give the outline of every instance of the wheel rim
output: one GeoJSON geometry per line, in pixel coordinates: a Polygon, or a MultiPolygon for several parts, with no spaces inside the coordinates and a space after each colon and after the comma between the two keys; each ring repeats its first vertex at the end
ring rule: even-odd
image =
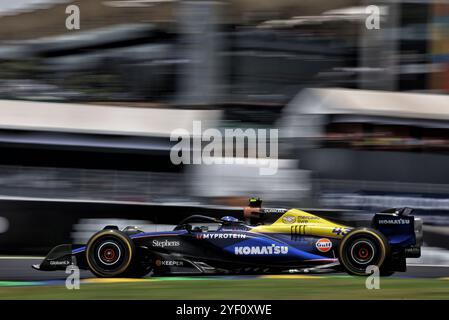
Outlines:
{"type": "Polygon", "coordinates": [[[370,265],[374,265],[380,267],[382,266],[388,253],[388,248],[381,237],[371,230],[358,230],[349,234],[342,241],[339,247],[339,258],[340,262],[348,272],[357,275],[367,275],[366,270],[370,265]]]}
{"type": "Polygon", "coordinates": [[[102,277],[111,277],[120,276],[125,271],[126,271],[131,262],[133,250],[130,243],[127,238],[122,235],[105,231],[93,236],[87,245],[86,256],[89,268],[95,275],[102,277]]]}
{"type": "Polygon", "coordinates": [[[373,261],[374,258],[376,253],[376,250],[373,244],[369,241],[363,240],[358,240],[360,241],[355,241],[351,246],[350,250],[351,258],[359,264],[362,265],[366,265],[373,261]]]}
{"type": "Polygon", "coordinates": [[[99,260],[105,265],[113,265],[117,263],[120,259],[122,254],[122,251],[117,243],[110,241],[108,241],[101,244],[98,249],[97,255],[99,260]]]}
{"type": "Polygon", "coordinates": [[[122,242],[117,240],[112,237],[106,237],[99,240],[93,244],[92,259],[96,268],[102,272],[113,272],[120,268],[125,261],[126,257],[125,247],[124,247],[122,242]]]}

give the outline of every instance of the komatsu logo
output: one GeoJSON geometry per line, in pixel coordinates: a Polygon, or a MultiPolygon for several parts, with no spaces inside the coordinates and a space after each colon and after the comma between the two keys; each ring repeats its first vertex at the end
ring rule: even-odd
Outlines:
{"type": "Polygon", "coordinates": [[[247,236],[245,234],[231,233],[202,233],[195,236],[199,239],[246,239],[247,236]]]}
{"type": "Polygon", "coordinates": [[[272,246],[243,246],[235,247],[235,255],[271,255],[288,254],[288,246],[278,246],[274,244],[270,245],[272,246]]]}
{"type": "Polygon", "coordinates": [[[383,220],[379,220],[379,224],[402,224],[400,225],[406,224],[410,224],[410,220],[404,219],[385,219],[383,220]]]}

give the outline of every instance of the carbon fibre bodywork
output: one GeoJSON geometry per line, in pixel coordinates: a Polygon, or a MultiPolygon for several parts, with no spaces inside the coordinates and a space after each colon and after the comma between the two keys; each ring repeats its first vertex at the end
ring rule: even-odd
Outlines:
{"type": "MultiPolygon", "coordinates": [[[[324,266],[328,266],[333,270],[339,270],[339,246],[343,238],[355,228],[349,226],[338,224],[298,209],[279,209],[245,208],[245,223],[229,216],[220,220],[208,217],[194,216],[181,222],[174,230],[159,232],[143,232],[135,228],[126,228],[120,232],[130,239],[135,249],[132,260],[133,265],[137,265],[155,275],[186,274],[228,274],[251,273],[274,273],[291,272],[324,266]]],[[[386,263],[389,271],[406,271],[406,257],[419,257],[422,240],[422,229],[419,222],[402,209],[392,211],[376,214],[373,218],[372,227],[383,234],[387,240],[391,252],[386,263]]],[[[83,269],[91,269],[87,262],[85,245],[63,245],[54,248],[40,265],[34,265],[35,270],[63,270],[69,265],[74,264],[83,269]]]]}

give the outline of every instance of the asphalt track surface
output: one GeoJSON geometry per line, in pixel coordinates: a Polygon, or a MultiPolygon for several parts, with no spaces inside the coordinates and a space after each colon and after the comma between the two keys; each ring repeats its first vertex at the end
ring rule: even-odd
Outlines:
{"type": "MultiPolygon", "coordinates": [[[[67,276],[64,271],[55,271],[51,272],[39,271],[32,269],[30,265],[40,263],[41,259],[26,257],[0,257],[0,281],[41,281],[64,280],[67,276]]],[[[409,265],[406,273],[397,273],[392,277],[405,278],[449,278],[449,266],[413,265],[409,265]]],[[[81,278],[85,279],[95,277],[88,271],[81,271],[81,278]]],[[[235,279],[240,276],[229,276],[229,278],[235,279]]],[[[317,274],[317,276],[324,275],[322,274],[317,274]]],[[[249,276],[241,276],[245,278],[249,276]]]]}

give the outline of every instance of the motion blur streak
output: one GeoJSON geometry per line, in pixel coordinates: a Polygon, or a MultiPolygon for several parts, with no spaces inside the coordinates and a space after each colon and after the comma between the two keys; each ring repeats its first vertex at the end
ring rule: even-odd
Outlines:
{"type": "MultiPolygon", "coordinates": [[[[103,224],[138,224],[147,230],[169,229],[185,215],[197,213],[219,216],[232,214],[252,196],[261,197],[270,208],[278,205],[319,210],[328,217],[354,226],[369,225],[372,214],[391,207],[413,207],[415,215],[424,221],[424,260],[413,262],[429,265],[447,265],[449,225],[449,84],[449,4],[440,1],[288,0],[168,1],[23,0],[0,3],[0,255],[42,255],[58,243],[83,242],[103,224]],[[191,132],[194,121],[222,133],[227,129],[279,130],[278,167],[276,175],[260,176],[260,164],[176,164],[169,160],[174,142],[169,135],[179,127],[191,132]],[[67,30],[65,8],[73,3],[80,7],[80,30],[67,30]],[[367,29],[367,5],[379,7],[379,29],[367,29]]],[[[245,143],[238,148],[232,147],[213,157],[249,157],[257,153],[245,143]]],[[[12,264],[7,274],[0,270],[0,279],[30,280],[29,273],[12,264]]],[[[199,149],[189,143],[189,153],[199,149]]],[[[426,269],[426,273],[437,274],[436,269],[426,269]]]]}
{"type": "Polygon", "coordinates": [[[0,233],[5,233],[7,231],[9,227],[9,223],[7,219],[3,217],[0,217],[0,233]]]}

